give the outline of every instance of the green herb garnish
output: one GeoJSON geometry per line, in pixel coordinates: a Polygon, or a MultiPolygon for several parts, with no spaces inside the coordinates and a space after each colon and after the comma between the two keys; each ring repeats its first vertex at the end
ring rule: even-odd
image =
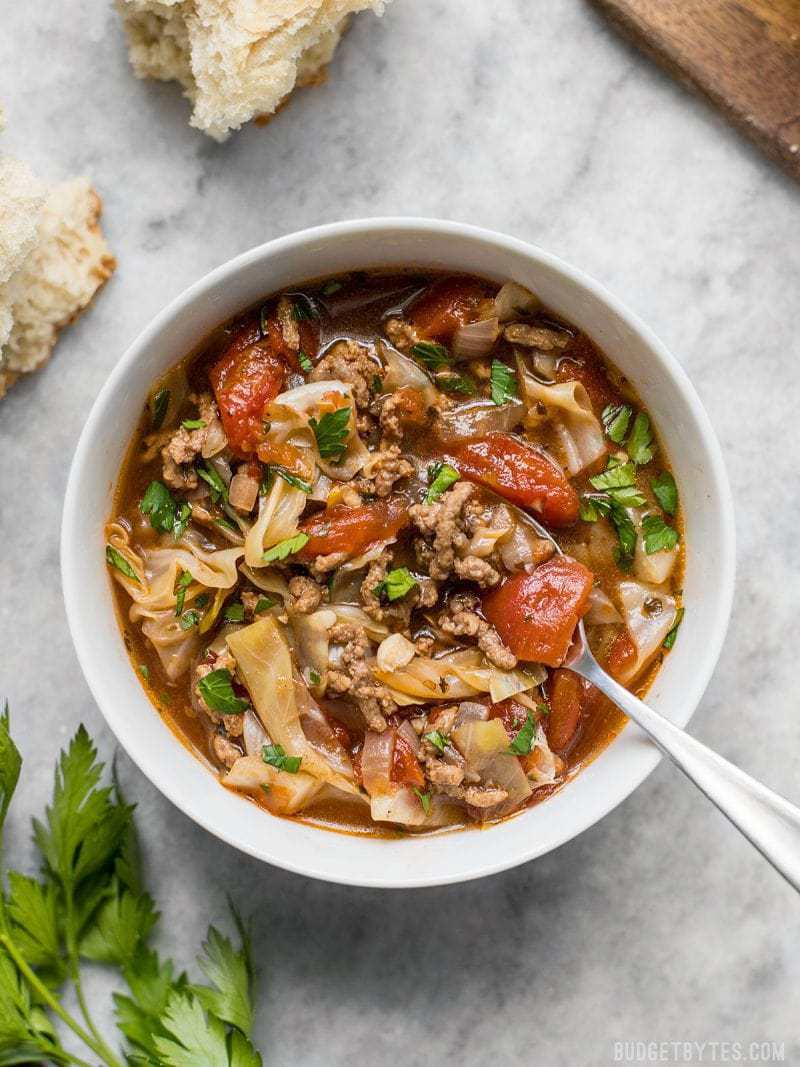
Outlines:
{"type": "Polygon", "coordinates": [[[383,386],[383,381],[379,375],[375,374],[372,378],[371,383],[371,391],[376,395],[381,393],[383,386]]]}
{"type": "Polygon", "coordinates": [[[298,552],[305,546],[309,539],[308,535],[302,532],[300,532],[295,535],[279,542],[264,552],[263,557],[264,562],[272,562],[284,560],[289,556],[298,552]]]}
{"type": "Polygon", "coordinates": [[[448,738],[438,730],[433,730],[423,735],[424,740],[427,740],[432,745],[441,753],[443,753],[448,743],[448,738]]]}
{"type": "Polygon", "coordinates": [[[616,405],[610,404],[603,410],[601,417],[606,435],[616,444],[622,444],[628,429],[633,412],[628,405],[620,404],[616,405]]]}
{"type": "Polygon", "coordinates": [[[650,418],[643,412],[639,412],[634,420],[633,427],[627,440],[626,449],[631,460],[638,466],[645,465],[652,460],[655,450],[650,424],[650,418]]]}
{"type": "Polygon", "coordinates": [[[243,604],[238,602],[230,604],[226,607],[223,616],[224,619],[229,622],[240,622],[244,621],[245,615],[245,610],[243,604]]]}
{"type": "Polygon", "coordinates": [[[411,355],[431,371],[438,371],[450,365],[450,356],[448,350],[442,345],[425,341],[414,344],[410,350],[411,355]]]}
{"type": "Polygon", "coordinates": [[[414,787],[414,792],[418,797],[421,803],[424,812],[426,816],[430,814],[431,806],[431,794],[427,792],[423,792],[419,787],[414,787]]]}
{"type": "Polygon", "coordinates": [[[311,493],[312,487],[309,482],[301,478],[282,465],[270,464],[267,471],[268,484],[272,485],[270,478],[271,475],[277,475],[289,485],[298,489],[307,494],[311,493]]]}
{"type": "Polygon", "coordinates": [[[451,372],[436,374],[435,379],[437,387],[441,390],[447,393],[469,396],[475,395],[477,388],[475,382],[467,376],[458,374],[451,372]]]}
{"type": "Polygon", "coordinates": [[[157,531],[163,533],[172,533],[175,540],[179,540],[187,528],[191,513],[190,505],[184,502],[179,504],[164,484],[154,480],[148,486],[139,506],[142,513],[150,516],[151,526],[157,531]]]}
{"type": "Polygon", "coordinates": [[[490,374],[491,398],[496,405],[500,406],[518,397],[518,385],[516,375],[507,365],[496,359],[492,361],[490,374]]]}
{"type": "Polygon", "coordinates": [[[149,681],[150,677],[150,671],[147,665],[142,663],[138,666],[139,671],[146,681],[149,681]]]}
{"type": "Polygon", "coordinates": [[[303,295],[298,299],[293,300],[292,305],[292,312],[296,321],[309,321],[318,318],[318,312],[309,298],[303,295]]]}
{"type": "Polygon", "coordinates": [[[240,714],[249,706],[249,702],[236,696],[233,687],[233,676],[228,668],[219,668],[202,677],[197,684],[197,691],[209,708],[213,711],[223,714],[240,714]]]}
{"type": "Polygon", "coordinates": [[[663,642],[663,647],[668,650],[674,646],[676,639],[678,630],[683,620],[685,612],[685,608],[681,607],[677,610],[674,624],[667,634],[663,642]]]}
{"type": "Polygon", "coordinates": [[[517,733],[506,751],[506,755],[521,756],[530,754],[536,729],[536,723],[530,711],[527,711],[526,720],[524,724],[517,733]]]}
{"type": "Polygon", "coordinates": [[[321,676],[318,671],[310,667],[309,672],[309,680],[312,685],[316,686],[321,683],[321,676]]]}
{"type": "Polygon", "coordinates": [[[158,430],[162,426],[168,410],[170,399],[170,389],[162,388],[152,395],[149,401],[149,406],[152,430],[158,430]]]}
{"type": "Polygon", "coordinates": [[[180,630],[187,631],[198,625],[201,620],[201,615],[197,610],[189,609],[182,614],[179,619],[180,630]]]}
{"type": "Polygon", "coordinates": [[[172,593],[176,594],[176,602],[175,615],[179,616],[183,613],[186,591],[189,585],[191,585],[193,579],[191,573],[187,571],[177,571],[172,593]]]}
{"type": "Polygon", "coordinates": [[[320,456],[336,463],[341,460],[345,452],[352,408],[346,407],[323,414],[318,422],[313,416],[309,420],[309,424],[314,432],[320,456]]]}
{"type": "Polygon", "coordinates": [[[375,592],[379,595],[385,595],[389,601],[393,602],[403,597],[419,583],[405,566],[388,571],[385,579],[376,588],[375,592]]]}
{"type": "Polygon", "coordinates": [[[648,555],[665,550],[669,551],[675,547],[679,539],[678,531],[669,525],[659,516],[647,515],[642,519],[642,532],[645,550],[648,555]]]}
{"type": "Polygon", "coordinates": [[[210,486],[212,502],[217,503],[221,500],[226,502],[228,498],[228,488],[216,469],[207,463],[200,467],[196,467],[197,475],[210,486]]]}
{"type": "Polygon", "coordinates": [[[301,368],[304,372],[308,373],[313,370],[313,363],[307,354],[301,349],[298,354],[298,361],[301,368]]]}
{"type": "Polygon", "coordinates": [[[205,428],[207,425],[206,421],[199,419],[187,419],[182,421],[181,426],[189,431],[205,428]]]}
{"type": "Polygon", "coordinates": [[[459,472],[449,464],[442,461],[428,466],[427,473],[429,487],[425,499],[426,505],[436,502],[460,477],[459,472]]]}
{"type": "Polygon", "coordinates": [[[238,528],[234,522],[226,516],[221,516],[213,520],[215,524],[223,528],[234,532],[238,532],[238,528]]]}
{"type": "Polygon", "coordinates": [[[276,744],[263,746],[262,751],[262,760],[268,765],[291,774],[295,774],[299,771],[303,757],[293,756],[288,756],[282,745],[276,744]]]}
{"type": "Polygon", "coordinates": [[[106,559],[108,564],[112,566],[125,576],[138,584],[142,584],[134,569],[121,553],[110,545],[106,545],[106,559]]]}
{"type": "Polygon", "coordinates": [[[663,510],[670,515],[676,514],[678,503],[678,492],[674,477],[669,471],[664,471],[658,477],[651,479],[651,487],[655,496],[663,510]]]}
{"type": "Polygon", "coordinates": [[[274,598],[267,596],[261,596],[257,602],[254,609],[254,613],[258,615],[262,614],[268,610],[276,604],[276,600],[274,598]]]}

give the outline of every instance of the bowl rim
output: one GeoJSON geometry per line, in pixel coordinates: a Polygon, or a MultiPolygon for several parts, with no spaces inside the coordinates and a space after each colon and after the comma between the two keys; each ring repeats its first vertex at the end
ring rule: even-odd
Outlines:
{"type": "Polygon", "coordinates": [[[63,506],[60,545],[62,588],[68,625],[82,672],[94,699],[117,740],[148,780],[184,814],[232,847],[287,871],[339,884],[376,888],[417,888],[458,883],[492,875],[529,861],[566,843],[596,823],[631,795],[660,762],[662,755],[654,744],[639,754],[638,765],[616,789],[609,790],[600,804],[580,813],[556,839],[543,842],[532,839],[530,844],[494,862],[476,860],[469,872],[388,878],[379,874],[344,876],[259,846],[193,810],[191,799],[174,787],[168,777],[159,772],[143,746],[137,748],[129,732],[107,712],[93,668],[95,650],[82,615],[73,532],[79,520],[79,482],[109,402],[140,355],[181,311],[201,299],[206,292],[261,260],[269,260],[312,243],[343,237],[373,237],[384,230],[437,239],[468,238],[532,260],[577,284],[615,314],[656,357],[680,391],[705,446],[706,476],[713,482],[719,501],[722,537],[715,547],[717,588],[716,610],[702,653],[702,662],[694,669],[684,697],[691,710],[686,721],[692,717],[711,678],[725,640],[733,603],[735,580],[735,532],[733,499],[720,445],[708,415],[683,367],[639,316],[592,277],[557,256],[529,242],[489,229],[454,221],[412,216],[347,219],[301,230],[259,244],[211,270],[172,299],[131,342],[106,379],[94,401],[79,438],[70,469],[63,506]]]}

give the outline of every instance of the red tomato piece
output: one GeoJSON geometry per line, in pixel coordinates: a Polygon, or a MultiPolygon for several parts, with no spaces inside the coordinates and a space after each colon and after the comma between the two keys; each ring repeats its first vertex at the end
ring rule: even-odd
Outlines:
{"type": "Polygon", "coordinates": [[[222,422],[230,447],[239,455],[244,457],[254,452],[265,436],[262,416],[265,405],[277,395],[283,387],[287,365],[282,355],[276,353],[269,339],[259,339],[260,331],[249,325],[241,329],[223,355],[210,370],[209,377],[214,391],[222,422]]]}
{"type": "Polygon", "coordinates": [[[511,435],[501,432],[492,432],[483,437],[465,442],[451,451],[451,459],[464,478],[483,485],[517,505],[535,511],[546,524],[556,527],[568,526],[577,520],[579,512],[579,497],[564,472],[543,453],[533,448],[511,435]]]}
{"type": "Polygon", "coordinates": [[[471,278],[453,277],[434,282],[412,305],[407,314],[421,338],[437,341],[448,341],[459,326],[469,322],[474,316],[480,302],[488,297],[489,293],[486,286],[471,278]]]}
{"type": "Polygon", "coordinates": [[[295,558],[308,561],[318,555],[343,552],[351,556],[359,555],[376,542],[392,539],[410,523],[408,499],[400,496],[396,496],[353,508],[341,504],[332,506],[312,516],[300,524],[300,530],[309,535],[309,540],[295,558]]]}
{"type": "Polygon", "coordinates": [[[395,740],[392,762],[391,780],[396,783],[423,787],[426,782],[420,765],[409,743],[402,735],[398,733],[395,740]]]}
{"type": "Polygon", "coordinates": [[[503,641],[519,659],[537,662],[556,667],[562,664],[567,654],[578,621],[588,608],[588,601],[594,578],[591,572],[580,563],[556,555],[530,573],[518,573],[484,596],[482,606],[485,617],[497,630],[503,641]]]}
{"type": "Polygon", "coordinates": [[[513,737],[525,723],[527,719],[527,709],[511,698],[491,705],[489,712],[489,719],[500,719],[507,732],[513,737]]]}
{"type": "Polygon", "coordinates": [[[568,748],[575,737],[579,725],[583,703],[585,687],[578,675],[566,669],[560,668],[553,673],[550,680],[548,694],[550,713],[545,722],[546,733],[551,749],[562,753],[568,748]]]}

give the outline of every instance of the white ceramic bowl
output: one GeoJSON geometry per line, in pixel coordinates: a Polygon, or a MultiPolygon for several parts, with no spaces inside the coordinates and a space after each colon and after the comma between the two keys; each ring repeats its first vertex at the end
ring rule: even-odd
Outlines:
{"type": "Polygon", "coordinates": [[[701,698],[717,661],[729,618],[734,582],[734,526],[732,501],[719,447],[705,411],[681,367],[643,323],[594,281],[557,258],[518,240],[456,223],[413,219],[377,219],[339,223],[301,232],[257,247],[205,276],[160,313],[122,357],[101,392],[85,425],[73,462],[65,500],[61,543],[63,585],[68,619],[81,666],[97,702],[121,744],[144,773],[173,803],[212,833],[245,852],[283,868],[335,882],[378,887],[414,887],[456,882],[491,874],[540,856],[577,835],[623,801],[657,764],[658,751],[630,726],[577,779],[547,801],[491,829],[392,841],[332,833],[270,815],[220,785],[206,767],[183,747],[151,706],[131,667],[116,621],[103,548],[103,526],[111,511],[112,491],[125,450],[153,381],[224,321],[267,294],[308,279],[351,269],[408,265],[472,272],[501,282],[509,278],[531,288],[550,307],[589,334],[635,385],[667,446],[680,489],[686,524],[685,618],[678,640],[649,693],[650,704],[680,725],[686,724],[701,698]]]}

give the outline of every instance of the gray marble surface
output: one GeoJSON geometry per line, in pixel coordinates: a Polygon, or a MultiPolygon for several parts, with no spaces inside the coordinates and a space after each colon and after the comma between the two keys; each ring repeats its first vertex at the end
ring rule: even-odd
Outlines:
{"type": "MultiPolygon", "coordinates": [[[[738,506],[738,587],[729,641],[692,728],[703,739],[779,790],[798,800],[798,668],[789,643],[800,593],[797,553],[800,355],[798,344],[798,188],[698,102],[618,39],[584,0],[396,0],[383,21],[363,16],[341,46],[328,85],[302,94],[267,129],[249,128],[220,147],[187,127],[188,107],[174,86],[137,82],[129,72],[120,28],[109,4],[6,4],[0,36],[0,98],[7,106],[10,127],[0,143],[52,177],[89,172],[106,203],[105,225],[120,270],[89,314],[65,336],[51,365],[0,404],[3,468],[0,513],[0,692],[8,695],[26,765],[8,839],[13,863],[31,864],[28,814],[44,805],[58,746],[84,721],[109,757],[115,746],[81,676],[66,627],[59,586],[58,535],[62,495],[73,449],[93,399],[124,348],[165,302],[208,269],[262,240],[322,221],[390,213],[440,216],[504,229],[559,253],[602,280],[646,319],[687,368],[721,438],[738,506]]],[[[797,1014],[800,950],[796,895],[671,767],[663,764],[624,805],[572,843],[528,866],[464,886],[396,894],[316,884],[240,856],[180,815],[121,757],[121,779],[139,807],[149,879],[163,913],[160,946],[187,964],[209,920],[223,920],[227,892],[255,916],[260,975],[258,1038],[271,1067],[286,1065],[599,1064],[613,1062],[615,1040],[784,1041],[786,1062],[800,1062],[797,1014]]],[[[101,1016],[108,1010],[108,980],[100,973],[92,981],[92,1000],[101,1016]]]]}

